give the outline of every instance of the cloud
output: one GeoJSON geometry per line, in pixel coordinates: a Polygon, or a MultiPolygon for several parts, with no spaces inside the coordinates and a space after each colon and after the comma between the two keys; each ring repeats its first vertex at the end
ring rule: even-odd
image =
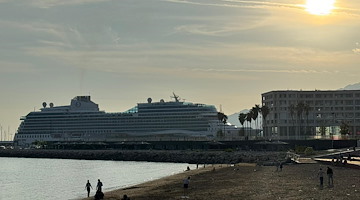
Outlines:
{"type": "Polygon", "coordinates": [[[261,26],[262,22],[257,22],[249,21],[249,23],[243,22],[245,23],[237,24],[230,24],[212,25],[201,24],[185,25],[178,26],[174,28],[175,32],[175,33],[179,33],[183,32],[184,33],[197,35],[212,36],[228,36],[236,33],[243,30],[247,30],[255,28],[259,26],[261,26]]]}
{"type": "Polygon", "coordinates": [[[176,3],[180,3],[197,5],[208,6],[231,7],[246,8],[263,8],[280,7],[284,8],[303,9],[305,5],[297,4],[289,4],[272,2],[260,1],[251,1],[231,0],[220,0],[214,3],[206,3],[194,0],[193,1],[187,0],[167,0],[165,1],[176,3]]]}
{"type": "Polygon", "coordinates": [[[209,68],[211,69],[192,69],[192,71],[214,72],[224,72],[231,73],[235,72],[256,73],[276,73],[295,74],[332,74],[339,73],[339,71],[330,71],[326,70],[322,71],[316,70],[300,69],[296,70],[280,69],[213,69],[209,68]]]}
{"type": "Polygon", "coordinates": [[[108,1],[112,1],[110,0],[27,0],[25,4],[29,4],[34,7],[43,8],[49,8],[58,6],[75,5],[88,4],[99,3],[108,1]]]}
{"type": "MultiPolygon", "coordinates": [[[[219,0],[213,3],[206,3],[202,1],[192,0],[167,0],[165,1],[176,3],[190,4],[194,5],[207,6],[230,7],[239,8],[245,8],[264,9],[279,8],[292,9],[305,10],[305,4],[290,3],[286,3],[267,1],[245,0],[247,1],[241,0],[219,0]]],[[[355,17],[360,15],[360,9],[349,8],[343,7],[336,7],[333,11],[333,13],[337,13],[344,14],[355,17]]]]}

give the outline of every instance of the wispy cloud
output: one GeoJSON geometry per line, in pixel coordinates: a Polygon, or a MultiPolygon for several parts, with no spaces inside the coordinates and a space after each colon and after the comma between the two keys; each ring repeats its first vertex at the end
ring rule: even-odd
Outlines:
{"type": "MultiPolygon", "coordinates": [[[[164,0],[166,1],[176,3],[180,3],[197,5],[206,6],[230,7],[247,8],[261,9],[278,8],[293,9],[304,10],[305,8],[305,4],[290,3],[286,3],[269,1],[265,1],[247,0],[248,1],[240,0],[221,0],[213,1],[212,3],[196,0],[164,0]]],[[[360,9],[341,7],[336,7],[333,11],[333,13],[341,13],[352,16],[359,16],[360,14],[360,9]]]]}
{"type": "Polygon", "coordinates": [[[197,69],[192,69],[192,71],[214,72],[222,72],[231,73],[235,72],[256,73],[276,73],[295,74],[332,74],[339,73],[339,71],[331,71],[325,70],[321,71],[317,70],[299,69],[298,70],[278,69],[210,69],[212,68],[207,69],[203,69],[195,68],[197,69]]]}
{"type": "Polygon", "coordinates": [[[260,8],[279,7],[300,9],[304,9],[304,5],[300,4],[289,4],[272,2],[260,1],[250,1],[230,0],[221,0],[215,1],[211,3],[202,1],[190,0],[167,0],[165,1],[176,3],[180,3],[197,5],[208,6],[214,6],[229,7],[250,8],[260,8]]]}
{"type": "Polygon", "coordinates": [[[228,36],[234,34],[235,34],[240,31],[252,29],[261,26],[263,23],[263,21],[249,21],[248,23],[246,22],[234,24],[223,24],[217,25],[201,24],[183,25],[175,27],[174,30],[175,33],[184,33],[197,35],[214,36],[228,36]]]}
{"type": "Polygon", "coordinates": [[[9,29],[13,29],[19,34],[24,34],[24,37],[28,36],[28,40],[32,41],[31,45],[40,46],[51,46],[67,48],[85,48],[83,47],[91,48],[91,46],[83,34],[79,31],[77,27],[73,27],[69,25],[56,24],[44,21],[12,21],[0,20],[0,26],[9,29]]]}
{"type": "Polygon", "coordinates": [[[49,8],[57,6],[74,5],[86,4],[95,3],[100,3],[106,1],[112,1],[110,0],[27,0],[26,3],[26,4],[30,4],[32,6],[40,8],[49,8]]]}
{"type": "Polygon", "coordinates": [[[3,27],[17,28],[19,30],[31,33],[45,33],[50,34],[54,36],[62,38],[64,37],[64,33],[63,28],[62,26],[56,25],[50,23],[37,21],[28,22],[24,21],[16,21],[0,20],[0,25],[3,27]]]}

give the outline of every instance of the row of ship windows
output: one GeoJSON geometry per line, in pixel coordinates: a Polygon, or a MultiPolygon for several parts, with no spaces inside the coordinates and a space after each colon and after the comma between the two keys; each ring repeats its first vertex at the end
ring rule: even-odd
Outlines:
{"type": "Polygon", "coordinates": [[[15,137],[20,138],[50,138],[50,135],[18,135],[15,137]]]}
{"type": "MultiPolygon", "coordinates": [[[[105,133],[120,132],[131,131],[129,132],[136,131],[140,131],[144,132],[152,130],[152,131],[161,130],[166,130],[173,129],[175,128],[159,127],[153,127],[151,128],[138,128],[115,130],[87,130],[83,128],[78,128],[63,130],[65,129],[56,129],[58,130],[44,128],[30,129],[25,129],[21,130],[21,132],[25,133],[36,133],[40,131],[45,133],[50,132],[58,133],[77,132],[96,133],[105,133]]],[[[190,130],[199,129],[206,129],[210,127],[206,126],[201,127],[197,126],[196,127],[178,128],[175,129],[179,129],[190,130]]]]}
{"type": "Polygon", "coordinates": [[[136,127],[147,126],[145,127],[152,126],[170,126],[168,125],[175,126],[189,126],[209,124],[208,122],[196,122],[198,121],[192,122],[185,122],[187,123],[181,122],[172,123],[174,122],[151,123],[102,123],[82,122],[78,122],[56,123],[52,123],[46,122],[48,123],[40,122],[33,122],[29,121],[21,124],[20,127],[28,126],[39,127],[59,127],[57,126],[64,127],[76,126],[89,127],[100,127],[104,128],[115,127],[136,127]]]}
{"type": "MultiPolygon", "coordinates": [[[[119,115],[103,114],[99,113],[91,114],[75,114],[63,113],[65,114],[57,113],[41,113],[41,115],[30,115],[30,117],[39,118],[43,118],[56,116],[60,116],[65,118],[74,117],[78,118],[81,117],[96,117],[96,116],[104,118],[122,118],[120,117],[127,118],[134,116],[132,115],[127,114],[125,115],[119,115]]],[[[144,113],[138,113],[140,117],[141,116],[149,116],[153,117],[158,116],[167,116],[165,117],[172,116],[182,116],[189,117],[200,114],[208,113],[213,114],[217,114],[214,112],[206,112],[202,111],[200,112],[198,111],[194,112],[186,111],[183,111],[179,112],[173,112],[163,113],[165,112],[159,113],[152,113],[148,112],[144,113]]]]}
{"type": "MultiPolygon", "coordinates": [[[[145,118],[127,119],[123,119],[113,118],[115,119],[108,118],[104,118],[84,117],[79,118],[73,117],[69,117],[65,118],[61,117],[47,117],[43,118],[27,118],[26,121],[44,121],[48,119],[62,121],[94,121],[113,122],[117,122],[121,123],[130,122],[156,122],[165,121],[163,118],[153,118],[155,117],[149,118],[145,118]]],[[[166,118],[166,121],[184,121],[201,120],[213,120],[218,118],[207,118],[202,116],[196,117],[192,117],[188,116],[190,117],[178,117],[166,118]]]]}

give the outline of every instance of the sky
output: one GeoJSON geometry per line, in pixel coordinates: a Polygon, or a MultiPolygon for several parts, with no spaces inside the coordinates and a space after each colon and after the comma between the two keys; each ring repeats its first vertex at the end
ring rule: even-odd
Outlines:
{"type": "Polygon", "coordinates": [[[273,90],[328,90],[337,89],[359,82],[360,66],[360,1],[354,0],[190,0],[0,0],[0,123],[3,135],[2,139],[14,134],[20,123],[20,117],[41,108],[43,102],[52,103],[56,106],[68,105],[73,97],[81,95],[91,95],[92,100],[107,112],[123,112],[150,97],[155,101],[162,99],[169,101],[173,92],[190,102],[214,105],[228,115],[261,103],[261,94],[273,90]]]}

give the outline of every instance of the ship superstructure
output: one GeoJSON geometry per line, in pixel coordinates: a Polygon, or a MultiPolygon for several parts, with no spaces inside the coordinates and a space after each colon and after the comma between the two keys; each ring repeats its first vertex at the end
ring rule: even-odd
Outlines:
{"type": "Polygon", "coordinates": [[[46,103],[43,104],[44,107],[38,111],[31,112],[26,116],[21,118],[22,121],[14,138],[15,144],[19,146],[28,146],[35,141],[49,141],[53,142],[60,141],[120,141],[126,138],[137,137],[166,135],[174,137],[187,137],[198,136],[211,137],[215,136],[218,131],[222,129],[223,124],[218,121],[216,108],[212,105],[198,104],[181,101],[179,97],[174,94],[174,101],[165,102],[163,99],[158,102],[154,102],[149,97],[146,103],[139,103],[134,107],[124,112],[110,113],[99,110],[99,106],[91,100],[90,96],[78,96],[72,99],[70,105],[66,106],[54,106],[50,103],[50,107],[46,107],[46,103]]]}

